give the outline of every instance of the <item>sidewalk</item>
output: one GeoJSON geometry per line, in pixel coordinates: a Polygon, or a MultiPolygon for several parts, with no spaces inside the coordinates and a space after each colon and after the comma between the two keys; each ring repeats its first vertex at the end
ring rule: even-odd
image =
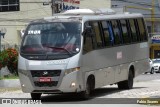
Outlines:
{"type": "MultiPolygon", "coordinates": [[[[122,90],[114,93],[114,92],[107,95],[102,96],[99,98],[160,98],[160,80],[152,80],[150,81],[134,82],[134,84],[133,89],[129,90],[122,90]]],[[[117,85],[113,85],[111,86],[106,86],[105,88],[111,89],[115,89],[116,91],[117,85]]]]}
{"type": "Polygon", "coordinates": [[[19,79],[3,79],[5,80],[0,80],[0,88],[5,88],[3,87],[8,88],[20,88],[21,86],[20,87],[20,83],[19,79]]]}

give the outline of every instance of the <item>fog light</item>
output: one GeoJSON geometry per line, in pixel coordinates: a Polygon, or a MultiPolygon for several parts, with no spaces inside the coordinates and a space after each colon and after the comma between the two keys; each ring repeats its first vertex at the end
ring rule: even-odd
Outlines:
{"type": "Polygon", "coordinates": [[[71,87],[75,87],[76,83],[72,82],[74,83],[71,83],[71,87]]]}
{"type": "Polygon", "coordinates": [[[24,83],[23,85],[22,83],[22,87],[25,87],[24,83]]]}

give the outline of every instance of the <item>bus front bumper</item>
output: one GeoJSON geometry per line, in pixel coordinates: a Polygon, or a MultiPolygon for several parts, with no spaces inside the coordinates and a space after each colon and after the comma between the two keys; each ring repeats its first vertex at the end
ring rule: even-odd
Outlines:
{"type": "Polygon", "coordinates": [[[54,77],[50,79],[54,81],[50,81],[53,82],[55,81],[53,80],[59,81],[55,84],[58,84],[53,86],[48,86],[46,85],[40,86],[34,83],[45,84],[53,84],[49,82],[39,82],[39,77],[33,78],[28,72],[30,71],[25,71],[19,70],[19,76],[22,89],[23,92],[26,93],[63,93],[78,92],[83,91],[81,85],[78,83],[77,76],[78,71],[76,71],[66,75],[64,75],[58,78],[59,77],[54,77]]]}

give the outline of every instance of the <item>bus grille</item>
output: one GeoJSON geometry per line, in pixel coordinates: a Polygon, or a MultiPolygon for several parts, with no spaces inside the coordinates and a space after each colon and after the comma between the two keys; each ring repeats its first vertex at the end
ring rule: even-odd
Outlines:
{"type": "Polygon", "coordinates": [[[61,72],[61,70],[32,70],[31,73],[32,77],[51,77],[60,76],[61,72]]]}
{"type": "Polygon", "coordinates": [[[57,86],[58,82],[59,81],[54,81],[50,82],[34,82],[35,86],[42,87],[48,87],[57,86]]]}

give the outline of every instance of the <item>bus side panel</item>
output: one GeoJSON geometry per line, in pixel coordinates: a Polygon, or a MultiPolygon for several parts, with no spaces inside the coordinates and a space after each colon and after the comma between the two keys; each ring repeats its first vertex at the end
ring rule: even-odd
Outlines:
{"type": "Polygon", "coordinates": [[[95,79],[96,77],[95,85],[96,87],[100,87],[104,85],[105,81],[105,77],[106,75],[104,69],[98,69],[100,70],[96,70],[95,73],[95,79]]]}
{"type": "Polygon", "coordinates": [[[114,47],[110,48],[101,49],[97,50],[94,50],[83,55],[82,62],[83,71],[85,72],[94,71],[95,79],[95,87],[97,88],[102,86],[111,84],[116,83],[120,81],[127,80],[128,78],[128,72],[130,68],[131,65],[133,65],[135,72],[135,76],[136,76],[143,73],[144,72],[149,68],[148,64],[149,64],[148,60],[149,54],[148,50],[148,46],[147,42],[143,42],[145,43],[140,43],[127,45],[114,47]]]}
{"type": "Polygon", "coordinates": [[[139,58],[135,60],[135,71],[136,69],[135,76],[136,76],[145,72],[149,70],[150,69],[149,60],[149,47],[147,42],[143,42],[145,43],[139,43],[139,45],[137,45],[137,49],[136,50],[137,52],[135,56],[137,58],[139,58]]]}
{"type": "Polygon", "coordinates": [[[113,84],[115,81],[115,72],[117,68],[118,67],[109,67],[104,69],[105,71],[105,85],[108,84],[113,84]]]}

